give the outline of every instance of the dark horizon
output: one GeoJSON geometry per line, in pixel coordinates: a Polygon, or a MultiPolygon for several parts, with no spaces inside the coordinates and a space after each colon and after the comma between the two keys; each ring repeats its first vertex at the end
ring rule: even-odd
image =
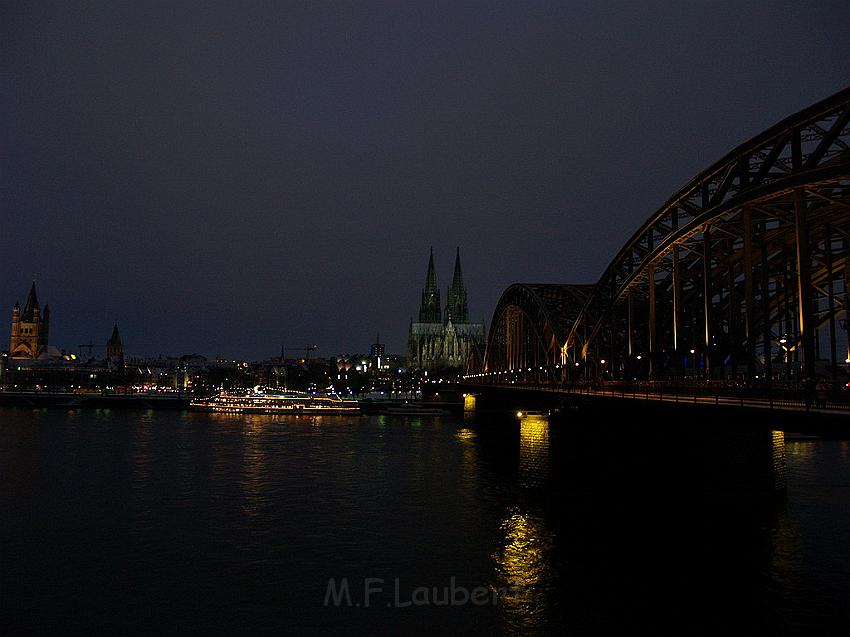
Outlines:
{"type": "Polygon", "coordinates": [[[99,6],[82,9],[58,3],[0,9],[0,72],[7,90],[0,97],[0,206],[6,262],[0,273],[0,335],[6,339],[14,301],[24,302],[34,273],[41,302],[52,307],[50,343],[76,352],[79,342],[105,343],[117,320],[129,355],[198,353],[251,359],[276,356],[281,346],[319,345],[316,356],[365,351],[379,332],[389,352],[404,353],[409,318],[416,316],[431,245],[443,295],[460,245],[471,319],[487,321],[503,289],[514,281],[594,283],[628,237],[681,185],[732,149],[776,122],[846,87],[850,42],[842,35],[846,4],[831,1],[815,6],[696,2],[673,7],[660,3],[617,9],[588,5],[439,4],[432,9],[388,3],[331,7],[302,3],[236,6],[183,2],[173,6],[99,6]]]}

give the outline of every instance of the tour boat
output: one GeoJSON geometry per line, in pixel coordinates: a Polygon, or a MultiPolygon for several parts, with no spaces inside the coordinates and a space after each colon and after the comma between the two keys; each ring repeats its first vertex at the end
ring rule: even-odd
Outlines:
{"type": "Polygon", "coordinates": [[[288,390],[266,390],[256,387],[252,390],[238,391],[222,391],[217,395],[206,398],[193,400],[190,405],[193,410],[229,413],[282,414],[343,414],[360,412],[357,400],[341,398],[338,394],[332,392],[312,393],[288,390]]]}

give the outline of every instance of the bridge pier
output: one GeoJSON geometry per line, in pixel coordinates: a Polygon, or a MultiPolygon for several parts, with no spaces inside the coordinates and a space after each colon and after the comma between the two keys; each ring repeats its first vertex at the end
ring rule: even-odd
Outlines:
{"type": "Polygon", "coordinates": [[[476,413],[477,399],[477,394],[471,393],[463,393],[463,414],[464,420],[469,420],[474,418],[476,413]]]}
{"type": "Polygon", "coordinates": [[[531,411],[520,411],[516,413],[520,423],[520,435],[518,476],[522,487],[532,488],[543,486],[549,473],[549,417],[547,413],[531,411]]]}

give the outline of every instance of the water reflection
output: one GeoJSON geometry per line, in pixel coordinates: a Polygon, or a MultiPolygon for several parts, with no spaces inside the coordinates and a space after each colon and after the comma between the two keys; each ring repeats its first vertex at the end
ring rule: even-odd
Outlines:
{"type": "Polygon", "coordinates": [[[153,461],[152,445],[155,433],[151,425],[150,419],[140,418],[132,428],[132,482],[134,489],[140,492],[146,491],[149,486],[151,478],[151,468],[153,461]]]}
{"type": "Polygon", "coordinates": [[[552,614],[550,593],[552,589],[554,574],[552,554],[555,543],[554,533],[548,526],[543,516],[517,506],[509,510],[500,527],[503,539],[494,555],[497,589],[500,593],[501,608],[508,633],[525,635],[540,632],[552,614]]]}
{"type": "Polygon", "coordinates": [[[480,469],[478,465],[477,450],[476,444],[477,438],[475,431],[467,427],[460,427],[454,435],[460,443],[462,457],[460,466],[461,474],[461,479],[460,483],[466,496],[474,499],[476,486],[480,469]]]}
{"type": "Polygon", "coordinates": [[[697,622],[707,635],[731,629],[752,634],[836,634],[850,623],[847,595],[850,578],[850,444],[788,435],[739,423],[644,423],[571,414],[552,421],[534,415],[518,420],[403,419],[394,417],[286,418],[202,414],[7,411],[0,433],[0,510],[9,512],[0,528],[0,613],[12,611],[12,622],[0,620],[8,634],[19,634],[38,616],[57,632],[206,632],[240,632],[247,624],[263,632],[402,634],[418,628],[436,634],[686,634],[697,622]],[[402,579],[403,586],[442,585],[455,574],[470,586],[488,585],[500,595],[496,606],[407,609],[327,608],[321,604],[329,577],[402,579]]]}
{"type": "Polygon", "coordinates": [[[259,415],[250,415],[243,419],[244,425],[242,468],[242,477],[241,484],[244,498],[243,512],[250,517],[257,517],[261,512],[262,506],[267,496],[265,492],[265,455],[264,446],[267,442],[263,435],[264,429],[270,425],[270,417],[259,415]]]}
{"type": "Polygon", "coordinates": [[[508,508],[500,525],[500,542],[493,556],[497,591],[501,592],[500,601],[506,631],[510,634],[534,634],[543,630],[552,613],[552,601],[550,596],[555,578],[553,554],[556,533],[548,526],[542,507],[530,496],[547,485],[550,471],[549,419],[544,414],[520,414],[518,483],[521,488],[515,503],[508,508]]]}
{"type": "Polygon", "coordinates": [[[850,606],[846,604],[850,574],[850,516],[847,511],[850,500],[850,465],[847,454],[848,440],[832,441],[818,439],[812,436],[799,436],[785,443],[787,462],[787,501],[779,513],[770,535],[768,568],[770,583],[776,600],[773,606],[774,621],[790,632],[800,634],[845,634],[850,622],[850,606]],[[835,630],[839,625],[845,630],[841,633],[835,630]]]}
{"type": "Polygon", "coordinates": [[[457,438],[465,443],[473,443],[476,438],[476,434],[473,430],[469,428],[464,427],[459,429],[455,434],[457,438]]]}

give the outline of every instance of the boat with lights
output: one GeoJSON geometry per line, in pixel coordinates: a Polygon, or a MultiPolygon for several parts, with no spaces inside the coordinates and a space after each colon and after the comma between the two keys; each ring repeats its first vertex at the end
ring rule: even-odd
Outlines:
{"type": "Polygon", "coordinates": [[[360,412],[357,400],[344,398],[333,392],[324,392],[312,393],[288,390],[273,390],[256,387],[250,390],[224,390],[214,396],[193,400],[190,404],[190,408],[197,411],[228,413],[277,414],[348,414],[360,412]]]}

